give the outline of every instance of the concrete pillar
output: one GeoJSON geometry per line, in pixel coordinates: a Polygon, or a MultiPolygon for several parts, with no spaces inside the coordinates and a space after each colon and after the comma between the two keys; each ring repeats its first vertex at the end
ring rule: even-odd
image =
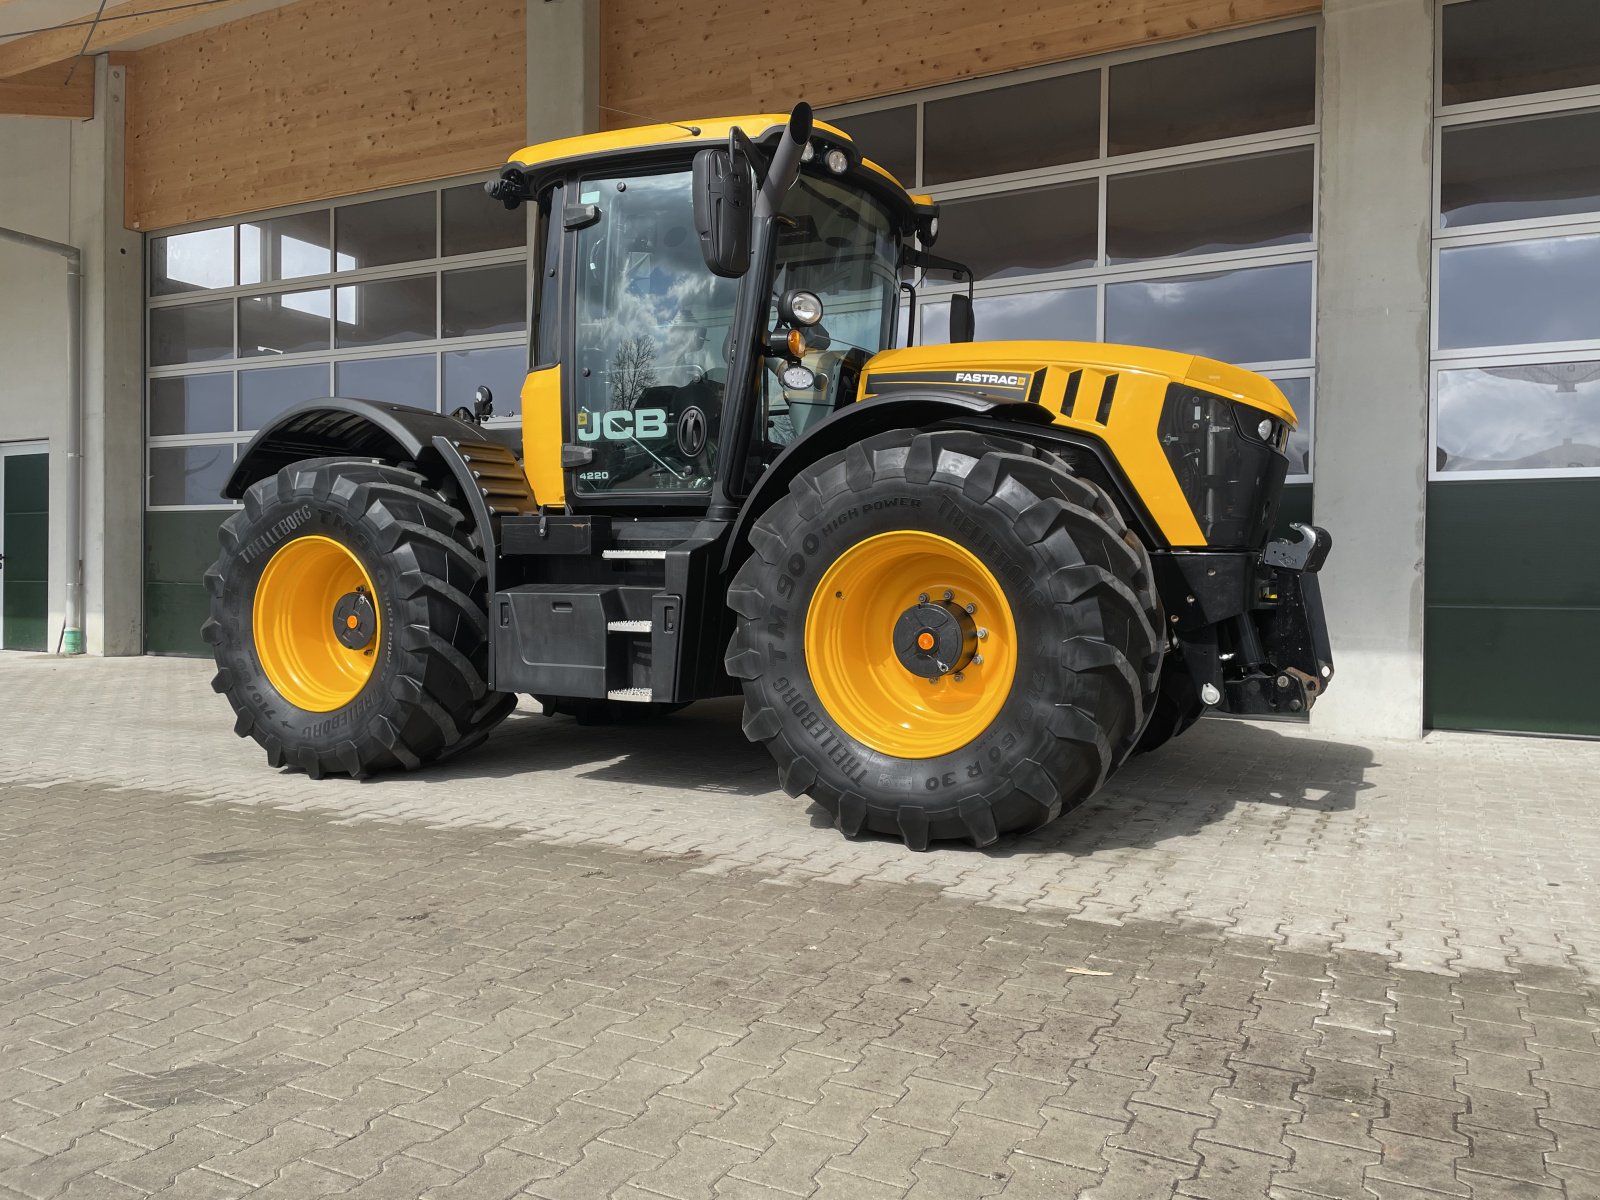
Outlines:
{"type": "Polygon", "coordinates": [[[144,492],[142,238],[123,226],[126,67],[112,66],[103,55],[92,66],[97,73],[96,118],[73,126],[70,201],[70,240],[84,252],[85,460],[83,479],[85,623],[86,650],[91,654],[128,655],[142,652],[143,514],[144,492]]]}
{"type": "Polygon", "coordinates": [[[1329,736],[1418,738],[1423,728],[1424,514],[1427,474],[1432,115],[1434,92],[1434,0],[1324,0],[1324,25],[1316,421],[1315,518],[1336,540],[1322,580],[1339,678],[1315,710],[1313,726],[1329,736]]]}
{"type": "Polygon", "coordinates": [[[529,0],[527,8],[527,69],[526,80],[528,144],[594,132],[600,128],[599,66],[600,0],[529,0]]]}

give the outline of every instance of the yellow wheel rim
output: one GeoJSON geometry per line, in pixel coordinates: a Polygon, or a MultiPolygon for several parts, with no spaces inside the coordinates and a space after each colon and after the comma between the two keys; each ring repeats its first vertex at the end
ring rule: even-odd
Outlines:
{"type": "Polygon", "coordinates": [[[253,607],[253,628],[256,654],[268,679],[286,701],[308,712],[331,712],[354,701],[372,675],[381,633],[377,608],[378,598],[370,577],[358,558],[340,542],[314,534],[296,539],[282,546],[269,561],[257,585],[253,607]],[[356,640],[361,619],[343,612],[363,593],[370,610],[370,636],[360,646],[347,645],[336,630],[344,623],[348,640],[356,640]]]}
{"type": "Polygon", "coordinates": [[[953,541],[931,533],[906,530],[873,536],[846,550],[825,572],[810,601],[805,628],[805,650],[810,679],[824,708],[843,731],[874,750],[900,758],[925,759],[956,751],[976,739],[991,725],[1011,692],[1017,665],[1016,634],[1011,610],[997,579],[975,555],[953,541]],[[931,648],[934,636],[902,621],[910,610],[924,611],[928,603],[950,610],[978,640],[966,639],[967,655],[941,660],[952,669],[931,680],[906,665],[910,647],[931,648]]]}

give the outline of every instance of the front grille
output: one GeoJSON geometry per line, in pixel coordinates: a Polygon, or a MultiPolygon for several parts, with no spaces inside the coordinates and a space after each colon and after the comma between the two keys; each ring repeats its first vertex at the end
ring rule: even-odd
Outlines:
{"type": "Polygon", "coordinates": [[[1159,426],[1160,443],[1210,547],[1222,549],[1257,549],[1264,545],[1275,523],[1277,503],[1289,463],[1280,449],[1247,434],[1240,422],[1239,406],[1226,398],[1175,383],[1168,389],[1159,426]]]}

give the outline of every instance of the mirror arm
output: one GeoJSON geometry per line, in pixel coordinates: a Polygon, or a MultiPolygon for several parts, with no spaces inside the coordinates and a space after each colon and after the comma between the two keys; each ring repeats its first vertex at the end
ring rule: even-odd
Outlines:
{"type": "Polygon", "coordinates": [[[902,281],[899,288],[908,294],[908,310],[906,347],[915,346],[917,309],[917,292],[914,284],[908,281],[902,281]]]}

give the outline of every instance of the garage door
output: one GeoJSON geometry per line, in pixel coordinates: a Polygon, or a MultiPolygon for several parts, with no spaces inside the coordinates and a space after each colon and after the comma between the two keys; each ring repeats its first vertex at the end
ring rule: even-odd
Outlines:
{"type": "Polygon", "coordinates": [[[47,642],[48,454],[38,445],[10,447],[0,445],[0,559],[0,649],[44,651],[47,642]]]}

